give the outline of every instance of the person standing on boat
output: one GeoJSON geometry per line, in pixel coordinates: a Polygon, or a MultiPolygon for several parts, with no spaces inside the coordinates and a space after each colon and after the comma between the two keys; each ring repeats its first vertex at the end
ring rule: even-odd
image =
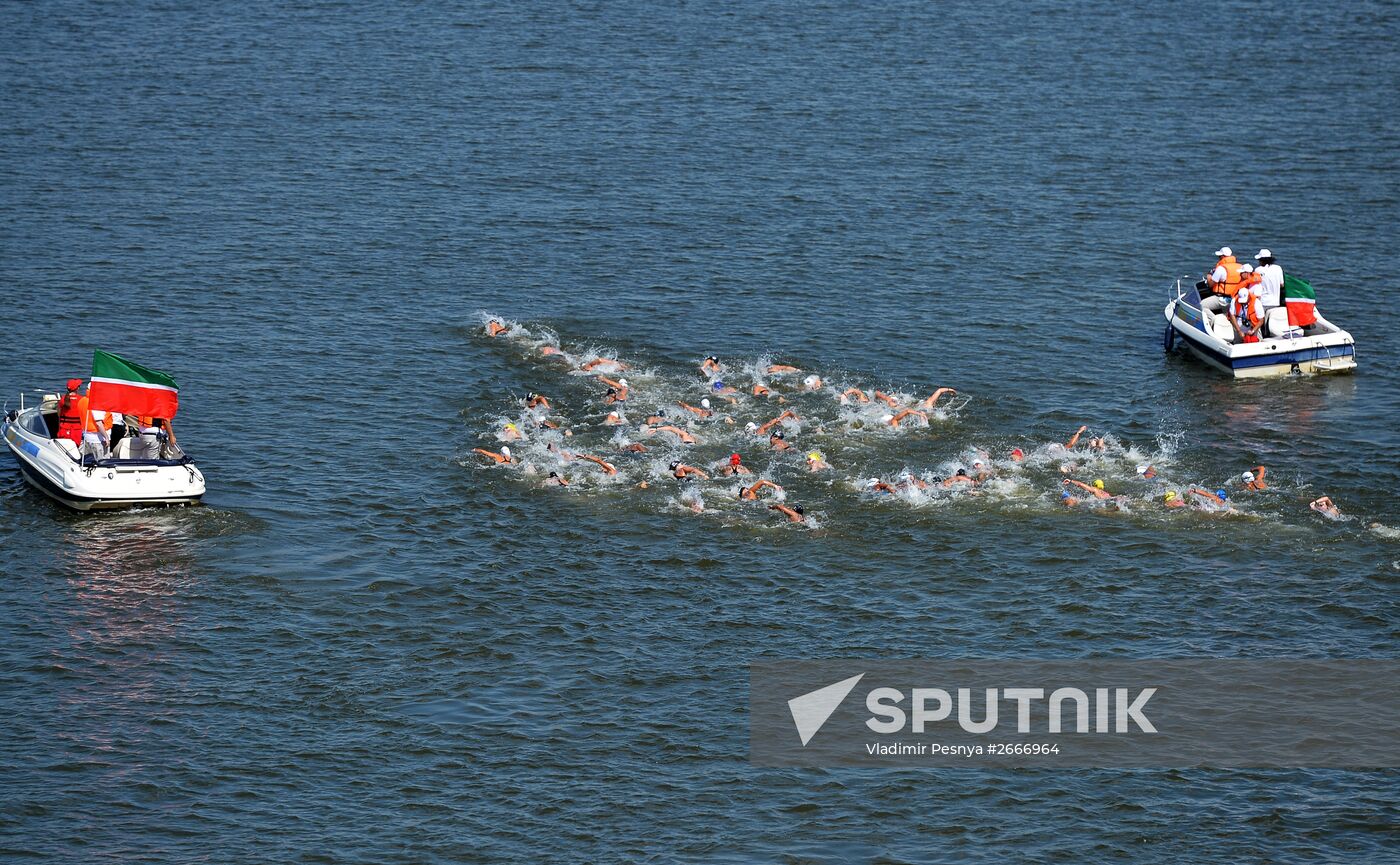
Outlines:
{"type": "Polygon", "coordinates": [[[1271,251],[1267,248],[1261,248],[1254,258],[1259,263],[1254,272],[1260,276],[1259,284],[1264,315],[1272,308],[1282,305],[1282,292],[1284,280],[1284,274],[1282,268],[1277,264],[1271,251]]]}
{"type": "Polygon", "coordinates": [[[74,378],[66,381],[66,391],[59,402],[57,414],[58,425],[55,438],[67,438],[77,446],[82,444],[84,420],[79,404],[86,399],[79,392],[83,380],[74,378]]]}
{"type": "Polygon", "coordinates": [[[89,397],[85,395],[78,401],[78,410],[83,420],[82,446],[98,458],[105,458],[109,449],[109,436],[114,421],[108,412],[91,409],[89,397]]]}
{"type": "Polygon", "coordinates": [[[1207,282],[1214,294],[1221,294],[1231,296],[1235,295],[1241,281],[1240,274],[1240,267],[1230,247],[1226,246],[1219,249],[1215,252],[1218,259],[1211,273],[1207,275],[1207,282]]]}

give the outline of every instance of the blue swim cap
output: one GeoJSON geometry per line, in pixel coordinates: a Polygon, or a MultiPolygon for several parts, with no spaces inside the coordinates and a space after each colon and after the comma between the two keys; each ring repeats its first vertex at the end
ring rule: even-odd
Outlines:
{"type": "Polygon", "coordinates": [[[1228,497],[1225,489],[1220,489],[1216,491],[1216,495],[1223,500],[1227,499],[1228,497]]]}
{"type": "Polygon", "coordinates": [[[717,379],[713,384],[713,388],[716,390],[720,390],[725,386],[723,381],[717,379]]]}
{"type": "Polygon", "coordinates": [[[1062,499],[1066,499],[1070,498],[1070,493],[1067,491],[1062,491],[1061,496],[1062,499]]]}

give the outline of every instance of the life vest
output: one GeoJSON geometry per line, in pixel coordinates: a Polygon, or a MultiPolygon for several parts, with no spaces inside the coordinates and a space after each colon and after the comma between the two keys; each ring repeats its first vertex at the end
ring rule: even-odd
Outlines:
{"type": "Polygon", "coordinates": [[[79,412],[83,419],[83,424],[82,428],[84,433],[93,432],[100,432],[104,434],[112,428],[112,419],[110,413],[104,413],[104,417],[100,421],[94,416],[94,412],[90,409],[88,396],[83,396],[78,404],[79,412]]]}
{"type": "Polygon", "coordinates": [[[1213,288],[1218,292],[1234,297],[1241,283],[1241,266],[1234,256],[1222,256],[1217,262],[1217,267],[1224,267],[1227,276],[1223,283],[1214,284],[1213,288]]]}
{"type": "Polygon", "coordinates": [[[1237,295],[1231,303],[1231,311],[1239,322],[1242,329],[1257,328],[1262,320],[1260,299],[1251,292],[1242,306],[1237,295]]]}
{"type": "Polygon", "coordinates": [[[67,438],[77,443],[81,442],[83,427],[83,417],[80,404],[86,399],[75,391],[67,393],[61,398],[58,408],[58,426],[55,438],[67,438]]]}

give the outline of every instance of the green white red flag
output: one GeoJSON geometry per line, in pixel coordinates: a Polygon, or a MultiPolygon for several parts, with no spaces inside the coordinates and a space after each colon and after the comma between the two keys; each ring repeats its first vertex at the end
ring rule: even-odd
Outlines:
{"type": "Polygon", "coordinates": [[[1313,324],[1316,319],[1316,297],[1314,288],[1306,281],[1285,273],[1284,280],[1284,300],[1288,313],[1289,326],[1305,326],[1313,324]]]}
{"type": "Polygon", "coordinates": [[[91,409],[158,418],[174,418],[178,408],[178,388],[173,378],[166,374],[126,360],[116,355],[95,349],[88,395],[91,409]]]}

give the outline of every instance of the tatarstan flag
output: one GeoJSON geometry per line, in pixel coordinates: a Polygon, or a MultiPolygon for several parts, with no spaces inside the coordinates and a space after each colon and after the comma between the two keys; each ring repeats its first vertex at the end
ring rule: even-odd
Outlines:
{"type": "Polygon", "coordinates": [[[1316,299],[1315,292],[1309,282],[1285,273],[1284,280],[1284,299],[1288,313],[1289,326],[1306,326],[1316,322],[1316,299]]]}
{"type": "Polygon", "coordinates": [[[88,391],[89,402],[92,409],[169,419],[174,417],[178,408],[178,388],[173,378],[166,374],[126,360],[116,355],[99,350],[94,350],[91,380],[88,391]]]}

